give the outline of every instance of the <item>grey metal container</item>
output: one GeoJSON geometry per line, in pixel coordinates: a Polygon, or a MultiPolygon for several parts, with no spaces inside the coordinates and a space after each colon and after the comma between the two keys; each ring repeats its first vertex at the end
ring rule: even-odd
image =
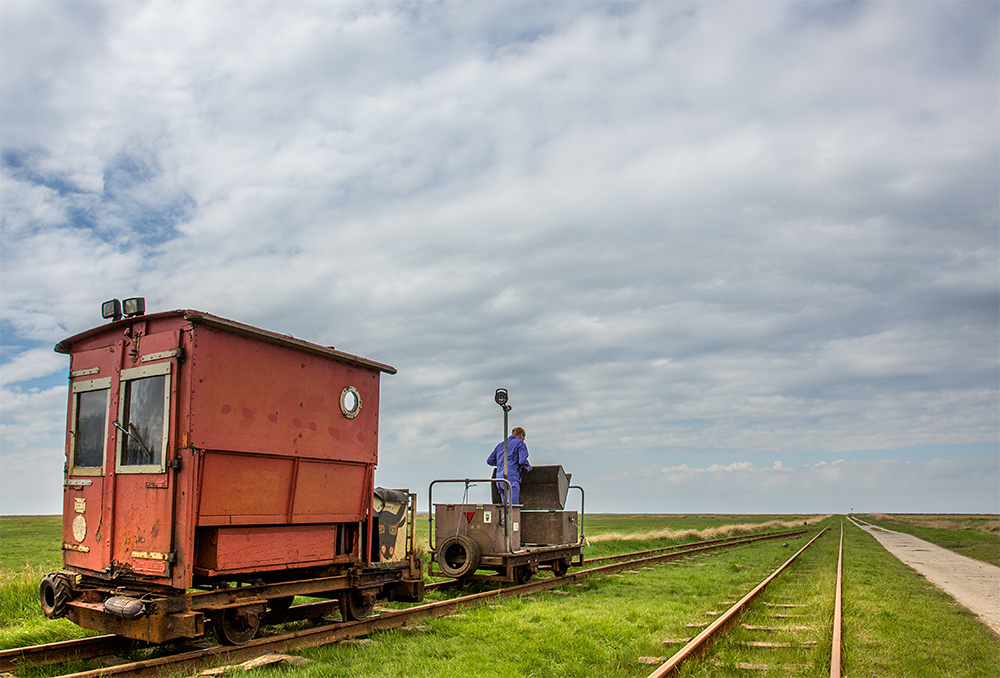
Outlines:
{"type": "MultiPolygon", "coordinates": [[[[504,509],[502,505],[486,504],[435,504],[435,544],[440,545],[447,537],[461,535],[468,536],[476,542],[483,555],[507,553],[505,534],[501,519],[504,509]]],[[[520,507],[514,506],[511,510],[512,529],[511,534],[512,548],[515,552],[521,548],[520,507]]]]}
{"type": "Polygon", "coordinates": [[[564,510],[565,506],[571,475],[566,473],[561,465],[548,465],[546,466],[534,466],[530,472],[522,472],[520,490],[520,503],[523,508],[529,510],[564,510]]]}
{"type": "Polygon", "coordinates": [[[576,511],[535,511],[521,510],[520,515],[521,523],[520,537],[523,544],[528,545],[532,544],[545,545],[574,544],[578,542],[578,516],[576,511]]]}

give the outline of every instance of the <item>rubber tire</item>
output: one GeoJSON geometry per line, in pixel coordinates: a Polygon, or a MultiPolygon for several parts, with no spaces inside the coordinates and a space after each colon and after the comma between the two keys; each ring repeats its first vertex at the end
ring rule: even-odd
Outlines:
{"type": "Polygon", "coordinates": [[[69,601],[73,598],[72,582],[69,576],[64,573],[58,572],[48,574],[43,577],[39,586],[39,600],[41,608],[46,617],[50,619],[55,619],[63,617],[67,614],[69,601]]]}
{"type": "Polygon", "coordinates": [[[437,561],[442,573],[449,577],[462,578],[472,574],[477,570],[481,561],[481,551],[477,543],[469,537],[464,535],[454,535],[446,538],[441,542],[437,554],[437,561]]]}

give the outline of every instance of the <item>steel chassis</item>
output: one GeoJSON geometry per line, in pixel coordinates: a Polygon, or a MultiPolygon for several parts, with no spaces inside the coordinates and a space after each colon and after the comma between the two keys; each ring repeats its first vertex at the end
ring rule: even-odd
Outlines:
{"type": "Polygon", "coordinates": [[[218,620],[225,614],[236,614],[259,623],[271,621],[280,614],[294,596],[341,598],[348,592],[357,596],[364,606],[373,603],[376,597],[417,602],[422,601],[424,588],[420,563],[415,553],[416,495],[411,493],[408,510],[407,541],[407,559],[395,562],[368,564],[357,562],[310,571],[313,577],[302,571],[289,571],[288,576],[307,577],[269,583],[261,579],[251,580],[251,575],[239,575],[244,580],[231,587],[229,582],[210,582],[204,590],[192,589],[185,591],[164,587],[148,587],[137,581],[108,581],[71,572],[64,573],[72,582],[72,599],[66,602],[66,617],[81,627],[154,643],[161,643],[180,638],[195,638],[205,634],[205,617],[218,620]],[[104,602],[113,597],[140,600],[145,612],[134,620],[106,611],[104,602]],[[268,607],[274,613],[267,618],[268,607]]]}

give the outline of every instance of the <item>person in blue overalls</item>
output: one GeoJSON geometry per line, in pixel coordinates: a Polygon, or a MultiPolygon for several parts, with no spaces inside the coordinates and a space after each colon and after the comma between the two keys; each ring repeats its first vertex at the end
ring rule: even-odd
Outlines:
{"type": "MultiPolygon", "coordinates": [[[[520,503],[519,499],[521,476],[521,471],[530,471],[531,467],[528,461],[528,448],[524,442],[525,430],[520,427],[515,427],[507,440],[509,475],[508,479],[511,484],[512,504],[516,505],[520,503]]],[[[503,454],[504,443],[502,440],[490,454],[487,460],[488,464],[496,467],[494,478],[505,478],[503,454]]],[[[500,491],[494,493],[494,498],[497,494],[504,495],[507,487],[500,483],[492,483],[494,489],[500,491]]],[[[493,503],[503,503],[495,498],[493,503]]]]}

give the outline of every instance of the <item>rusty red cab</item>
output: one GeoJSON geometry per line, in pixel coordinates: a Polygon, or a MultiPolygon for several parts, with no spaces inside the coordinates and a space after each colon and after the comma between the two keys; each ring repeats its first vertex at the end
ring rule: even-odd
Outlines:
{"type": "Polygon", "coordinates": [[[421,600],[423,585],[412,547],[412,494],[373,487],[378,454],[380,375],[396,373],[389,365],[198,311],[179,310],[121,318],[61,341],[55,350],[70,356],[62,542],[65,570],[43,578],[40,594],[43,609],[50,617],[66,616],[81,626],[155,642],[201,635],[208,617],[225,643],[248,640],[269,612],[282,611],[296,594],[336,598],[345,617],[365,616],[376,597],[421,600]]]}

